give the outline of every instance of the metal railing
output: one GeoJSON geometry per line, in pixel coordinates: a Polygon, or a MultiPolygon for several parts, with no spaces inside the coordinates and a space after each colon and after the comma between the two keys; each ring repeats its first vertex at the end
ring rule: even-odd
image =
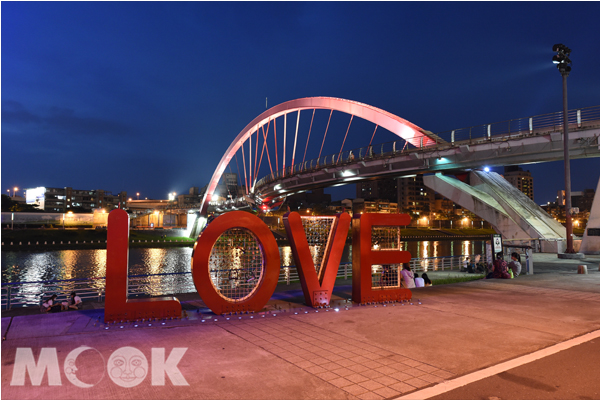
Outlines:
{"type": "MultiPolygon", "coordinates": [[[[74,291],[85,301],[100,302],[104,300],[105,292],[105,276],[96,278],[6,283],[1,284],[1,309],[8,309],[31,306],[39,306],[51,294],[57,294],[57,302],[66,301],[70,293],[74,291]]],[[[196,291],[190,271],[189,272],[168,273],[137,275],[129,275],[128,280],[128,297],[149,296],[162,296],[183,293],[192,293],[196,291]]],[[[448,257],[435,257],[410,260],[410,266],[414,272],[460,270],[465,256],[450,256],[448,257]]],[[[287,285],[300,280],[296,266],[282,266],[280,272],[278,283],[287,285]]],[[[338,271],[337,278],[349,279],[352,275],[352,263],[341,263],[338,271]]]]}
{"type": "MultiPolygon", "coordinates": [[[[384,158],[401,154],[407,154],[424,151],[436,151],[445,148],[465,144],[473,144],[485,142],[495,142],[546,134],[562,130],[563,112],[552,113],[504,121],[442,132],[434,135],[435,145],[407,148],[405,141],[396,141],[343,151],[337,154],[329,155],[306,161],[269,174],[256,182],[255,187],[259,187],[285,177],[298,173],[315,171],[330,167],[340,166],[373,159],[384,158]]],[[[569,132],[592,128],[600,126],[600,105],[585,108],[568,110],[569,132]]]]}

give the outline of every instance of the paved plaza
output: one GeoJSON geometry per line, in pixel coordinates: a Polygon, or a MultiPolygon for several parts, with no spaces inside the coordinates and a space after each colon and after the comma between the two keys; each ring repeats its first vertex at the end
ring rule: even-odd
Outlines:
{"type": "Polygon", "coordinates": [[[93,304],[91,309],[42,315],[38,312],[10,311],[2,315],[2,399],[172,399],[388,399],[418,392],[423,389],[536,351],[600,329],[600,256],[588,257],[583,263],[588,265],[588,275],[577,275],[577,265],[583,261],[557,260],[555,255],[535,254],[535,274],[511,280],[484,280],[414,289],[412,303],[358,306],[349,302],[351,287],[348,281],[338,281],[332,308],[316,310],[303,307],[299,286],[280,286],[264,313],[249,315],[215,316],[207,311],[197,294],[180,295],[185,314],[182,320],[150,321],[105,326],[102,322],[102,304],[93,304]],[[61,381],[50,386],[47,373],[35,387],[28,375],[21,386],[15,385],[15,358],[18,348],[29,348],[37,361],[42,348],[56,349],[61,381]],[[148,360],[133,387],[127,387],[115,379],[111,367],[112,354],[124,347],[136,348],[148,360]],[[66,362],[69,353],[82,345],[94,348],[77,358],[77,377],[89,387],[81,387],[67,375],[66,362]],[[169,364],[169,357],[177,348],[188,348],[172,369],[155,367],[169,364]],[[159,359],[157,349],[164,349],[164,357],[159,359]]]}

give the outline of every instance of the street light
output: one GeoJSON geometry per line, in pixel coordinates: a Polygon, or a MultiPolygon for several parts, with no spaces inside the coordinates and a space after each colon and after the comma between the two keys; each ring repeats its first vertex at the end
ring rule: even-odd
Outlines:
{"type": "Polygon", "coordinates": [[[573,246],[573,231],[571,211],[571,191],[570,168],[568,133],[568,117],[567,94],[567,78],[571,70],[571,62],[570,57],[571,49],[562,44],[555,44],[551,50],[558,53],[552,57],[552,61],[556,65],[562,76],[563,90],[563,119],[564,153],[565,175],[565,206],[566,224],[567,246],[565,253],[575,253],[573,246]]]}
{"type": "Polygon", "coordinates": [[[136,192],[137,198],[138,201],[139,199],[139,194],[140,196],[139,191],[137,194],[136,192]]]}

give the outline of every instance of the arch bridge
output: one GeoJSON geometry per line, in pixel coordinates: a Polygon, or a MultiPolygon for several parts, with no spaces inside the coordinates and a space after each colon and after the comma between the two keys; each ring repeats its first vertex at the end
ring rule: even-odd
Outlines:
{"type": "MultiPolygon", "coordinates": [[[[211,201],[223,174],[228,170],[237,174],[245,202],[260,205],[267,209],[289,195],[311,189],[351,184],[359,181],[384,177],[400,177],[429,172],[448,172],[480,169],[484,166],[496,166],[554,161],[563,159],[562,112],[533,116],[434,134],[404,119],[379,108],[354,101],[328,97],[311,97],[288,101],[265,111],[254,119],[238,134],[224,154],[209,183],[201,204],[200,214],[206,215],[210,203],[221,210],[240,208],[240,200],[211,201]],[[328,135],[335,110],[337,118],[349,119],[344,136],[328,135]],[[353,134],[364,145],[358,148],[349,149],[344,145],[353,134]],[[354,118],[368,122],[372,126],[365,131],[364,125],[352,132],[354,118]],[[375,135],[391,140],[374,144],[375,135]],[[323,152],[327,142],[327,149],[340,147],[338,152],[323,152]],[[321,126],[315,117],[317,111],[321,114],[321,126]]],[[[570,110],[568,114],[570,155],[573,159],[600,156],[600,106],[570,110]]]]}

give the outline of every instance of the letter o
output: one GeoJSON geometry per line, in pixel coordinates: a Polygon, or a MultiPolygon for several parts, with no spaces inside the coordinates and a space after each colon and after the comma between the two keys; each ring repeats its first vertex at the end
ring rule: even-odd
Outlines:
{"type": "Polygon", "coordinates": [[[257,217],[250,213],[242,211],[232,211],[218,217],[209,224],[199,236],[194,246],[191,269],[195,287],[203,301],[214,313],[219,315],[231,312],[260,311],[267,303],[274,292],[278,282],[280,271],[280,260],[279,251],[276,241],[267,225],[257,217]],[[229,229],[241,228],[248,230],[255,236],[262,254],[262,273],[256,288],[248,297],[240,300],[229,300],[220,295],[213,285],[210,270],[210,259],[212,250],[220,236],[229,229]]]}

